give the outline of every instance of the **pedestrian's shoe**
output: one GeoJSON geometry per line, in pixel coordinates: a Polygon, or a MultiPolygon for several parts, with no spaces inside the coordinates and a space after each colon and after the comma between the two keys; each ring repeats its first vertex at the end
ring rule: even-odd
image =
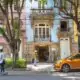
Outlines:
{"type": "Polygon", "coordinates": [[[2,73],[3,72],[0,72],[0,76],[2,73]]]}
{"type": "Polygon", "coordinates": [[[0,74],[4,75],[8,75],[8,72],[3,72],[0,74]]]}

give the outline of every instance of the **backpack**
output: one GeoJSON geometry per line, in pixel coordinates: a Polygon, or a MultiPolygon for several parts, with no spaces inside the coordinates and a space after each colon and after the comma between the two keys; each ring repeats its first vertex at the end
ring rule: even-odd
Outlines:
{"type": "Polygon", "coordinates": [[[2,64],[5,64],[5,60],[4,59],[2,64]]]}

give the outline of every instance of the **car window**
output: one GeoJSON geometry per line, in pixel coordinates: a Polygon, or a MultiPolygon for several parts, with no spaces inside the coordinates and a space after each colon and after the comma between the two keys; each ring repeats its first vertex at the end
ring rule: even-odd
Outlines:
{"type": "Polygon", "coordinates": [[[73,59],[80,59],[80,54],[76,54],[76,55],[71,58],[73,59]]]}

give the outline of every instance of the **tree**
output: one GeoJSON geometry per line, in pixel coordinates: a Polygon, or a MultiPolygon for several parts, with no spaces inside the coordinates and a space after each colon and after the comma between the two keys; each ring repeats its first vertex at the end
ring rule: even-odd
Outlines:
{"type": "MultiPolygon", "coordinates": [[[[34,1],[38,1],[38,5],[40,9],[44,9],[45,8],[45,4],[47,4],[47,0],[36,0],[34,1]]],[[[32,2],[32,0],[29,1],[32,2]]]]}
{"type": "Polygon", "coordinates": [[[18,58],[18,54],[20,46],[21,41],[20,40],[20,31],[21,23],[20,25],[21,20],[20,17],[21,19],[21,15],[25,0],[0,0],[0,10],[3,15],[3,17],[5,24],[5,28],[1,27],[3,28],[0,27],[0,32],[3,36],[7,42],[8,42],[11,49],[11,51],[13,55],[13,68],[15,65],[16,61],[18,58]],[[15,14],[16,12],[17,17],[15,17],[15,14]],[[15,6],[15,12],[14,14],[14,8],[15,6]]]}
{"type": "MultiPolygon", "coordinates": [[[[78,32],[79,34],[80,32],[80,17],[79,19],[80,15],[79,17],[80,5],[80,0],[54,0],[54,4],[57,9],[58,7],[59,13],[59,15],[63,18],[67,19],[71,19],[76,23],[78,32]]],[[[78,43],[79,53],[80,51],[80,35],[78,34],[78,43]]]]}
{"type": "Polygon", "coordinates": [[[41,7],[40,8],[44,9],[45,8],[45,4],[47,4],[47,0],[38,0],[39,5],[37,5],[41,7]]]}

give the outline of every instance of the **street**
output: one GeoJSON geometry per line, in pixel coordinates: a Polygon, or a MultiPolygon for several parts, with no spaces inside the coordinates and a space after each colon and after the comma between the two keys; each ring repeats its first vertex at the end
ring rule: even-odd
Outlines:
{"type": "Polygon", "coordinates": [[[10,71],[9,70],[8,75],[0,76],[0,80],[80,80],[80,72],[76,72],[64,73],[59,72],[47,73],[43,73],[39,72],[41,73],[37,72],[33,72],[23,71],[10,71]]]}

